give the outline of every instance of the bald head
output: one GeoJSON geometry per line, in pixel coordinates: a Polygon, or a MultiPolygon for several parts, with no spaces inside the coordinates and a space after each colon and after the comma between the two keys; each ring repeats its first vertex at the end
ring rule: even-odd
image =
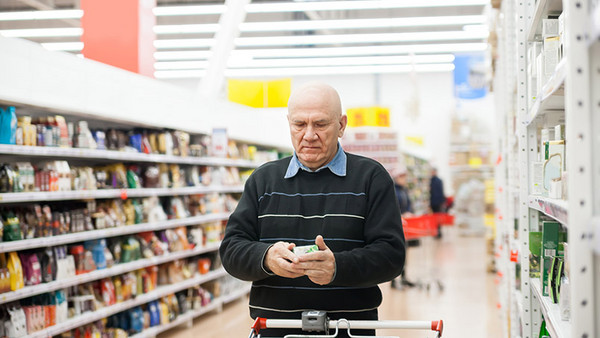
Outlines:
{"type": "Polygon", "coordinates": [[[300,87],[293,92],[288,102],[288,120],[290,128],[290,133],[295,152],[300,162],[314,171],[331,161],[337,152],[338,138],[342,137],[347,123],[347,117],[342,114],[341,102],[337,91],[330,86],[322,83],[309,83],[300,87]]]}
{"type": "Polygon", "coordinates": [[[292,92],[288,102],[288,113],[290,113],[294,110],[300,107],[318,107],[332,114],[332,117],[339,117],[342,115],[341,100],[336,90],[332,87],[326,84],[318,82],[311,82],[301,86],[292,92]]]}

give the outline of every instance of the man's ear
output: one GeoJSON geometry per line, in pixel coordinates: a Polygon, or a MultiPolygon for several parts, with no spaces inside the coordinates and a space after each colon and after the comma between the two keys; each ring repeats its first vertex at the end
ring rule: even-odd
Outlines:
{"type": "Polygon", "coordinates": [[[346,115],[342,115],[340,119],[340,129],[338,133],[338,138],[340,138],[343,136],[345,129],[347,125],[347,117],[346,115]]]}

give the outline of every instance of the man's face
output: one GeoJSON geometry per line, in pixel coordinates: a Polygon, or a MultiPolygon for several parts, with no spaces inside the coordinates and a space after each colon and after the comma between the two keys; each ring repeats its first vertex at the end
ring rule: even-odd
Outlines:
{"type": "Polygon", "coordinates": [[[295,105],[290,111],[288,117],[291,137],[294,149],[301,163],[312,170],[316,170],[332,160],[337,151],[337,143],[338,137],[342,137],[347,121],[346,115],[341,116],[328,109],[328,104],[323,100],[308,100],[304,103],[295,105]]]}

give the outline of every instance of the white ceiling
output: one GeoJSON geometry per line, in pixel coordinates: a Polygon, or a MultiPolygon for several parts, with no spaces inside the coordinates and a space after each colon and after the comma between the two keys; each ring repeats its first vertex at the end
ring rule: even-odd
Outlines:
{"type": "MultiPolygon", "coordinates": [[[[341,66],[349,66],[348,72],[383,72],[387,69],[396,72],[411,70],[411,64],[423,71],[451,65],[453,52],[481,50],[487,42],[486,17],[487,5],[485,0],[415,0],[288,1],[253,1],[247,6],[235,9],[245,19],[239,27],[240,31],[229,29],[229,34],[214,34],[217,29],[227,29],[219,26],[220,14],[164,16],[157,14],[155,66],[157,78],[179,77],[198,78],[206,76],[207,67],[214,67],[214,59],[228,60],[224,66],[226,73],[235,76],[251,75],[257,72],[282,76],[314,72],[325,75],[330,68],[341,70],[341,66]],[[266,7],[283,3],[292,4],[300,7],[289,10],[265,13],[266,7]],[[231,48],[219,48],[214,55],[215,35],[221,39],[230,39],[231,48]],[[323,6],[331,3],[344,7],[336,10],[309,9],[310,6],[323,6]],[[358,5],[372,5],[372,9],[350,9],[358,5]],[[397,8],[415,3],[417,7],[397,8]],[[456,3],[469,3],[472,5],[456,5],[456,3]]],[[[79,9],[79,0],[0,0],[0,34],[7,35],[29,33],[34,31],[13,31],[17,29],[24,29],[59,28],[80,28],[80,19],[69,19],[1,21],[2,12],[79,9]]],[[[192,6],[186,9],[187,14],[193,9],[211,8],[222,9],[225,1],[189,0],[157,0],[157,8],[192,6]]],[[[41,43],[80,42],[80,35],[67,37],[25,37],[30,40],[41,43]]],[[[78,47],[70,52],[79,53],[78,47]]]]}

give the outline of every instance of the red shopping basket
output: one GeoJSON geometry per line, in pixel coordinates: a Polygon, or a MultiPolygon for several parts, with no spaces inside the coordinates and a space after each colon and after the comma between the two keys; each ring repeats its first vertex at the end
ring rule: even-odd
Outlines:
{"type": "Polygon", "coordinates": [[[438,231],[437,227],[438,223],[437,215],[433,214],[428,214],[420,216],[412,217],[407,217],[403,219],[404,232],[406,240],[411,240],[429,236],[436,236],[438,231]]]}
{"type": "Polygon", "coordinates": [[[434,214],[437,219],[438,224],[440,225],[444,225],[449,226],[454,225],[454,215],[453,215],[446,213],[436,213],[434,214]]]}

